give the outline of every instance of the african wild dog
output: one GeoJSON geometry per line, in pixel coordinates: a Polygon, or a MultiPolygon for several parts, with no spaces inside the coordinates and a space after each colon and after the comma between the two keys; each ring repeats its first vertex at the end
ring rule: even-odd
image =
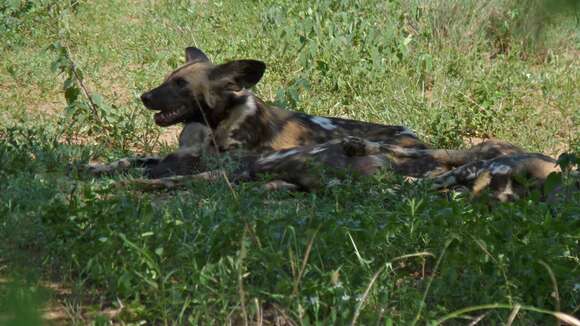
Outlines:
{"type": "Polygon", "coordinates": [[[145,93],[140,98],[147,109],[158,111],[153,117],[158,126],[168,126],[180,123],[185,123],[180,139],[180,150],[163,160],[156,158],[138,158],[121,160],[108,166],[95,166],[92,172],[99,173],[141,165],[145,167],[148,175],[155,178],[174,174],[189,174],[195,171],[188,171],[179,161],[178,157],[187,156],[193,152],[223,153],[234,150],[255,154],[264,153],[323,143],[330,140],[349,136],[407,147],[418,148],[426,148],[410,130],[401,126],[390,126],[337,118],[319,117],[269,106],[247,89],[254,86],[261,79],[266,67],[263,62],[254,60],[238,60],[215,66],[202,51],[196,48],[186,48],[186,64],[169,74],[161,85],[145,93]]]}
{"type": "Polygon", "coordinates": [[[319,117],[268,106],[248,89],[257,84],[264,74],[266,66],[263,62],[254,60],[239,60],[219,65],[212,64],[205,54],[197,48],[186,48],[187,63],[169,75],[160,86],[143,94],[140,98],[148,109],[160,111],[154,116],[157,125],[166,126],[182,122],[196,122],[204,124],[212,130],[218,149],[224,151],[240,148],[254,152],[274,151],[301,146],[316,144],[342,137],[351,136],[395,144],[405,147],[424,147],[413,133],[403,126],[389,126],[336,118],[319,117]]]}
{"type": "Polygon", "coordinates": [[[151,180],[135,180],[139,185],[154,187],[171,187],[192,179],[212,180],[223,176],[223,172],[209,171],[203,160],[205,156],[221,156],[225,153],[235,156],[237,165],[230,173],[231,178],[238,181],[253,180],[266,173],[276,181],[268,185],[274,188],[280,186],[310,190],[320,186],[321,179],[318,170],[312,164],[364,174],[371,174],[382,168],[389,168],[402,175],[418,178],[431,178],[436,189],[463,185],[476,193],[489,186],[497,199],[506,200],[520,196],[523,190],[512,180],[514,175],[527,174],[541,183],[549,173],[559,171],[553,159],[539,154],[527,154],[517,147],[503,142],[489,141],[466,150],[450,150],[430,149],[407,128],[329,117],[320,117],[269,106],[248,90],[258,83],[265,71],[265,63],[254,60],[237,60],[218,65],[213,64],[203,52],[196,48],[186,48],[186,64],[169,74],[161,85],[143,94],[141,98],[146,108],[156,111],[154,118],[159,127],[181,123],[186,124],[180,136],[180,149],[164,158],[138,158],[121,160],[109,165],[91,166],[95,174],[138,166],[144,167],[151,180]]]}

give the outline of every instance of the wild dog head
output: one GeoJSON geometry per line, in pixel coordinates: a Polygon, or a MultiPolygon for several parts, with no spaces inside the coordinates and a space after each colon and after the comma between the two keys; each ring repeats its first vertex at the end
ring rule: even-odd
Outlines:
{"type": "Polygon", "coordinates": [[[266,67],[263,62],[254,60],[237,60],[215,66],[201,50],[193,47],[187,47],[186,52],[186,63],[182,66],[168,75],[162,84],[151,90],[142,94],[141,99],[146,108],[158,111],[154,117],[156,124],[160,126],[168,126],[182,122],[193,122],[208,123],[210,128],[215,128],[220,121],[227,115],[228,108],[234,107],[244,102],[250,94],[243,89],[252,88],[262,77],[266,67]]]}

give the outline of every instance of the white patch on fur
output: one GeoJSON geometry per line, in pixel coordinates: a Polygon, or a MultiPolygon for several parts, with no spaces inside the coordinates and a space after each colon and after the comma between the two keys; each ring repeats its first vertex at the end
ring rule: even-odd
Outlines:
{"type": "Polygon", "coordinates": [[[337,179],[338,178],[334,178],[330,180],[329,180],[327,184],[326,183],[326,187],[333,187],[338,186],[342,184],[341,180],[337,179]]]}
{"type": "Polygon", "coordinates": [[[510,173],[512,169],[510,166],[498,163],[492,163],[489,168],[491,173],[497,175],[503,175],[508,174],[510,173]]]}
{"type": "Polygon", "coordinates": [[[329,130],[333,130],[337,128],[337,126],[329,119],[324,117],[320,117],[314,116],[316,117],[311,117],[310,120],[314,123],[318,125],[324,129],[329,130]]]}
{"type": "Polygon", "coordinates": [[[478,175],[478,171],[477,167],[473,166],[466,168],[467,173],[466,177],[465,175],[466,180],[470,180],[475,179],[478,175]]]}
{"type": "Polygon", "coordinates": [[[497,199],[501,201],[502,202],[506,202],[519,199],[519,197],[515,191],[514,192],[513,185],[511,179],[509,179],[504,189],[501,190],[501,192],[496,194],[497,199]]]}
{"type": "Polygon", "coordinates": [[[312,154],[317,154],[317,153],[325,151],[327,148],[324,146],[316,146],[314,147],[307,153],[312,154]]]}
{"type": "Polygon", "coordinates": [[[247,117],[254,115],[257,111],[257,105],[253,95],[249,94],[245,103],[234,108],[234,111],[240,110],[240,113],[236,120],[232,122],[230,130],[232,131],[237,130],[247,117]]]}
{"type": "Polygon", "coordinates": [[[299,152],[299,150],[294,149],[283,152],[276,152],[269,155],[258,160],[257,163],[260,164],[265,164],[273,162],[287,157],[295,154],[299,152]]]}
{"type": "Polygon", "coordinates": [[[294,184],[281,180],[274,180],[267,183],[263,186],[263,189],[269,191],[275,191],[284,190],[293,191],[298,189],[298,185],[294,184]]]}
{"type": "Polygon", "coordinates": [[[416,138],[417,136],[411,129],[404,127],[404,130],[398,133],[397,135],[406,135],[416,138]]]}
{"type": "Polygon", "coordinates": [[[247,93],[247,97],[245,103],[244,103],[232,108],[230,115],[224,121],[220,123],[215,133],[218,146],[222,149],[226,150],[232,146],[230,145],[240,144],[240,142],[231,138],[233,133],[240,128],[240,127],[249,116],[256,114],[257,110],[257,105],[253,95],[248,90],[243,90],[239,92],[247,93]]]}
{"type": "Polygon", "coordinates": [[[86,166],[88,172],[94,175],[116,172],[120,172],[125,171],[132,167],[138,167],[147,164],[146,162],[150,160],[159,160],[159,157],[148,156],[143,157],[131,158],[123,158],[108,164],[90,163],[86,166]]]}

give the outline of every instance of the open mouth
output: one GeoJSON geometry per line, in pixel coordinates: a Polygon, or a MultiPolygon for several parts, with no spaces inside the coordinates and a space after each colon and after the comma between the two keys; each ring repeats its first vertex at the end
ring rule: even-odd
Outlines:
{"type": "Polygon", "coordinates": [[[168,111],[163,111],[159,112],[154,115],[154,120],[157,125],[164,127],[176,124],[183,121],[187,114],[187,111],[185,107],[181,107],[168,111]]]}

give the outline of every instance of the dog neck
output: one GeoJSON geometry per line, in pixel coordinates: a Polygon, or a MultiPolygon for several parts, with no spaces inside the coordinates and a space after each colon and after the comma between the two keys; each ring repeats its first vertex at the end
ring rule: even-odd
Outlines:
{"type": "Polygon", "coordinates": [[[274,107],[270,107],[248,90],[243,90],[237,95],[245,97],[243,101],[229,109],[227,117],[220,122],[215,129],[215,134],[216,141],[220,149],[226,151],[235,148],[239,148],[249,150],[259,150],[266,149],[274,136],[281,122],[292,114],[288,111],[274,107]]]}

